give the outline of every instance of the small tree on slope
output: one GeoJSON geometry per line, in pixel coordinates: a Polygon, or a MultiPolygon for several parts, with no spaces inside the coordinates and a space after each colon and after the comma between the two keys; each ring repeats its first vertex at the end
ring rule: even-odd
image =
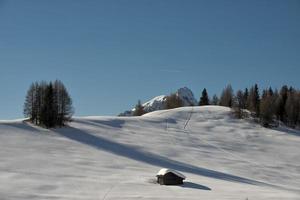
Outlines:
{"type": "Polygon", "coordinates": [[[202,95],[199,102],[199,106],[208,105],[209,105],[209,99],[206,88],[204,88],[202,92],[202,95]]]}
{"type": "Polygon", "coordinates": [[[144,107],[142,105],[140,99],[135,107],[135,109],[133,113],[134,116],[140,116],[144,114],[145,114],[144,107]]]}

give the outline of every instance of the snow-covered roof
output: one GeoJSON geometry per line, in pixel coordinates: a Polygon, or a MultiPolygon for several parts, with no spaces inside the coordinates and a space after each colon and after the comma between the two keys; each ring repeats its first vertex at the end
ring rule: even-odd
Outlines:
{"type": "Polygon", "coordinates": [[[184,179],[186,178],[184,175],[179,172],[176,171],[172,169],[162,168],[157,174],[157,176],[164,175],[170,172],[184,179]]]}

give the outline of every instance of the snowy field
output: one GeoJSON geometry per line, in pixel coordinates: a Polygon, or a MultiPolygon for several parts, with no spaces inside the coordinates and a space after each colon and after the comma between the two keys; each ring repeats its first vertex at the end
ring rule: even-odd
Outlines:
{"type": "Polygon", "coordinates": [[[150,113],[142,117],[85,117],[77,118],[65,128],[48,130],[33,126],[20,120],[0,122],[0,200],[7,200],[15,199],[24,200],[47,199],[89,200],[104,199],[124,200],[129,199],[173,199],[177,200],[192,199],[237,199],[241,200],[276,199],[300,199],[300,134],[294,130],[280,131],[266,129],[249,121],[233,119],[228,108],[212,106],[187,107],[150,113]],[[185,184],[181,186],[162,186],[155,183],[155,174],[162,168],[171,168],[179,171],[187,177],[185,184]]]}

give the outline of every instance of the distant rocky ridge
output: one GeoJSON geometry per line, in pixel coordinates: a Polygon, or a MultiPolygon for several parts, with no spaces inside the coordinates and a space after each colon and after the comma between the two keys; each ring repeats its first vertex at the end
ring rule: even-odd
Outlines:
{"type": "MultiPolygon", "coordinates": [[[[142,104],[146,113],[158,110],[162,110],[166,108],[166,99],[167,95],[162,95],[155,97],[148,101],[142,104]]],[[[186,87],[182,87],[184,88],[181,88],[176,91],[176,95],[182,100],[184,106],[186,106],[197,105],[197,101],[194,96],[193,92],[188,88],[186,87]]],[[[121,116],[132,116],[135,109],[134,107],[133,109],[126,111],[118,115],[121,116]]]]}

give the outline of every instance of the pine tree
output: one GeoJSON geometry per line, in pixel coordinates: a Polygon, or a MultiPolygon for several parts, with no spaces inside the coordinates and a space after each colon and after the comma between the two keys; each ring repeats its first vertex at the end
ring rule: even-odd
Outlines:
{"type": "Polygon", "coordinates": [[[199,102],[199,106],[208,105],[209,105],[209,99],[206,88],[204,88],[202,92],[202,95],[199,102]]]}
{"type": "Polygon", "coordinates": [[[134,116],[140,116],[144,114],[145,114],[144,107],[142,105],[140,100],[138,100],[138,102],[136,106],[135,105],[135,109],[133,113],[134,116]]]}
{"type": "Polygon", "coordinates": [[[274,122],[273,121],[273,117],[275,113],[275,104],[276,100],[272,90],[271,87],[268,91],[267,89],[263,91],[262,97],[260,101],[260,120],[264,127],[269,127],[270,123],[274,122]]]}
{"type": "Polygon", "coordinates": [[[45,92],[44,103],[42,108],[41,119],[41,124],[45,126],[46,128],[50,128],[55,126],[55,113],[54,96],[53,87],[51,81],[50,83],[47,87],[45,92]]]}
{"type": "Polygon", "coordinates": [[[254,112],[256,117],[259,117],[260,99],[260,98],[258,86],[256,83],[253,87],[251,87],[248,98],[247,102],[248,106],[248,109],[253,112],[254,112]]]}
{"type": "Polygon", "coordinates": [[[214,93],[212,100],[211,101],[211,105],[219,105],[219,99],[217,95],[215,94],[214,93]]]}
{"type": "Polygon", "coordinates": [[[247,101],[249,95],[248,88],[245,88],[243,95],[243,100],[244,104],[243,109],[248,109],[249,107],[247,101]]]}
{"type": "Polygon", "coordinates": [[[286,115],[285,106],[288,96],[288,88],[285,84],[281,89],[279,93],[279,97],[276,102],[276,108],[277,106],[276,113],[278,120],[283,121],[281,122],[286,122],[286,115]]]}

